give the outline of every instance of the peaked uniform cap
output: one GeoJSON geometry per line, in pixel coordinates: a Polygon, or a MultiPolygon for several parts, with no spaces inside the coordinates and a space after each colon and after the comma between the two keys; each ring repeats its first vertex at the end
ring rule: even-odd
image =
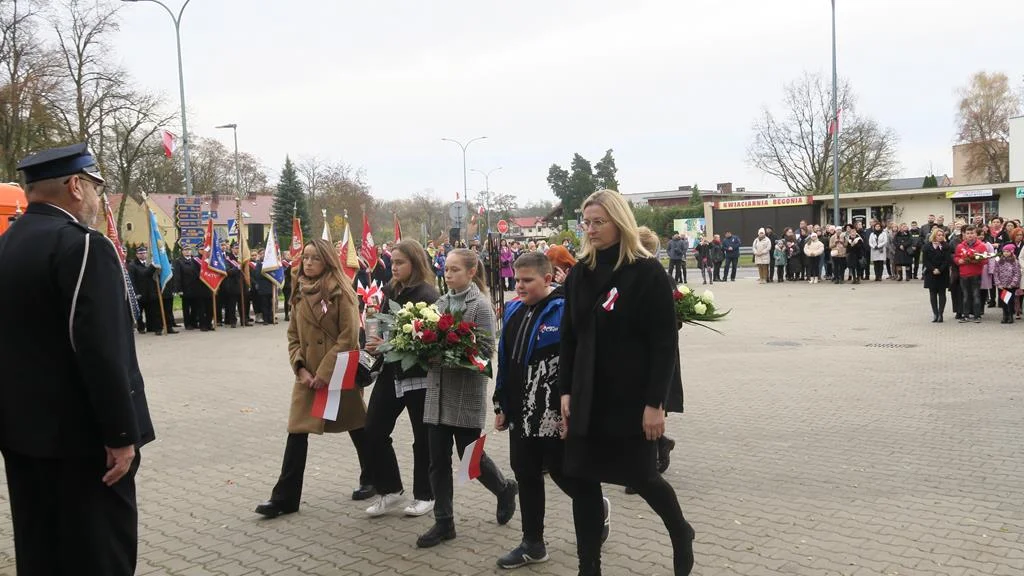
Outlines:
{"type": "Polygon", "coordinates": [[[105,182],[101,175],[95,159],[88,150],[88,146],[85,142],[68,146],[44,150],[28,156],[18,164],[17,169],[24,173],[26,183],[79,174],[85,174],[101,183],[105,182]]]}

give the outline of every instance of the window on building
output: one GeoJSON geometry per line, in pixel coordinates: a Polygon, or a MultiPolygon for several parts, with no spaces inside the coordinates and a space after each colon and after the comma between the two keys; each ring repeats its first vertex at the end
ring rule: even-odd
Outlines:
{"type": "Polygon", "coordinates": [[[872,206],[870,209],[871,214],[870,218],[883,223],[893,220],[893,205],[886,205],[884,206],[872,206]]]}
{"type": "Polygon", "coordinates": [[[133,230],[133,225],[131,222],[127,222],[125,228],[127,232],[132,232],[133,230]]]}
{"type": "Polygon", "coordinates": [[[993,217],[998,216],[998,200],[973,201],[960,201],[954,200],[954,220],[961,219],[969,223],[973,222],[975,217],[980,216],[987,222],[993,217]]]}

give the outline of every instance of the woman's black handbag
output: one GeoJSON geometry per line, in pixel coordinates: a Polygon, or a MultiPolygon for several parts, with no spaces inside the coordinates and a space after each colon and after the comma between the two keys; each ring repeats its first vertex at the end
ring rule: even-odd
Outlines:
{"type": "Polygon", "coordinates": [[[365,388],[374,384],[383,366],[383,356],[376,357],[370,354],[365,350],[360,350],[359,359],[356,376],[356,385],[360,388],[365,388]]]}

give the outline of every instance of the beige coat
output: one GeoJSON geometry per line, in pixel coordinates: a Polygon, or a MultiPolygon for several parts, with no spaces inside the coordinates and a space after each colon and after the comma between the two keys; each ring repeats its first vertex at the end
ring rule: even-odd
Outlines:
{"type": "MultiPolygon", "coordinates": [[[[288,331],[288,338],[290,361],[293,371],[297,374],[300,363],[314,375],[329,382],[333,373],[337,355],[341,352],[359,349],[359,309],[354,295],[337,289],[331,296],[324,315],[322,304],[318,298],[301,295],[294,305],[288,331]]],[[[311,413],[315,395],[315,391],[302,384],[296,376],[293,386],[288,426],[288,433],[312,433],[316,434],[342,432],[363,428],[365,421],[366,411],[361,389],[343,392],[339,419],[333,422],[314,417],[311,413]]]]}

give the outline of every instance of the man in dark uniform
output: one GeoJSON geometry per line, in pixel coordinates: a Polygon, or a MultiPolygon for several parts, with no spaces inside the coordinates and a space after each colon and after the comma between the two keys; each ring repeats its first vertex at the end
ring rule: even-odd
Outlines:
{"type": "Polygon", "coordinates": [[[175,261],[173,277],[177,280],[182,299],[182,305],[183,323],[186,330],[192,330],[198,328],[198,306],[199,288],[201,283],[199,279],[200,266],[193,256],[191,247],[186,245],[181,252],[182,256],[175,261]]]}
{"type": "Polygon", "coordinates": [[[0,381],[0,449],[4,458],[12,514],[18,574],[28,576],[89,575],[128,576],[135,572],[138,539],[135,477],[140,461],[137,448],[155,439],[134,343],[127,277],[112,243],[90,226],[97,220],[103,180],[85,144],[44,151],[23,160],[18,167],[24,174],[29,205],[25,213],[0,240],[0,363],[5,372],[0,381]]]}
{"type": "Polygon", "coordinates": [[[156,276],[157,271],[148,258],[148,248],[143,244],[136,249],[135,258],[128,263],[127,270],[140,306],[141,313],[138,320],[138,329],[140,333],[148,331],[152,333],[162,334],[163,325],[160,315],[160,307],[157,298],[156,276]]]}
{"type": "MultiPolygon", "coordinates": [[[[238,320],[238,316],[241,311],[241,304],[240,300],[243,281],[241,274],[241,264],[238,259],[238,245],[232,245],[231,250],[224,253],[227,270],[227,274],[221,285],[219,292],[219,299],[224,305],[224,324],[236,328],[238,320]]],[[[245,326],[245,315],[241,315],[241,320],[245,326]]]]}

